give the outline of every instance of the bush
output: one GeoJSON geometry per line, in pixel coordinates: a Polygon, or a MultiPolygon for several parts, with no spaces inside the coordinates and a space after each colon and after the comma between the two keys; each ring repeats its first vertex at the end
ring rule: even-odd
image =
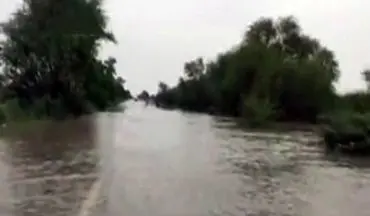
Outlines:
{"type": "Polygon", "coordinates": [[[351,143],[368,145],[368,142],[370,133],[370,113],[362,113],[347,111],[339,111],[323,118],[322,121],[325,125],[323,133],[323,137],[325,141],[328,146],[333,147],[337,146],[339,143],[347,145],[351,143]]]}
{"type": "Polygon", "coordinates": [[[1,108],[4,121],[17,121],[30,119],[30,115],[23,110],[25,109],[22,109],[18,100],[16,99],[12,99],[7,101],[1,106],[1,108]]]}
{"type": "Polygon", "coordinates": [[[4,110],[4,105],[0,106],[0,123],[2,123],[6,122],[6,116],[4,110]]]}
{"type": "Polygon", "coordinates": [[[277,112],[274,105],[267,99],[260,99],[252,97],[253,98],[249,98],[245,99],[243,104],[242,111],[242,116],[247,119],[248,123],[252,126],[258,126],[272,120],[275,120],[277,112]]]}
{"type": "Polygon", "coordinates": [[[337,102],[336,106],[346,110],[358,113],[365,113],[369,112],[370,108],[370,94],[367,92],[352,92],[354,93],[349,93],[337,97],[337,102]]]}

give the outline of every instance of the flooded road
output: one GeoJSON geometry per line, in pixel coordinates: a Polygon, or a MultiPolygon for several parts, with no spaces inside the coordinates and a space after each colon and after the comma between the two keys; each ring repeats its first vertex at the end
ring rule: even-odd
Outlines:
{"type": "Polygon", "coordinates": [[[102,184],[106,179],[111,178],[107,172],[109,163],[106,159],[110,149],[112,149],[111,128],[106,122],[111,122],[109,114],[100,114],[75,120],[61,122],[39,121],[17,124],[11,124],[1,130],[0,146],[1,150],[0,177],[0,193],[0,215],[8,216],[37,216],[82,215],[83,205],[91,194],[93,186],[99,183],[99,199],[94,199],[94,205],[105,199],[103,190],[109,191],[102,184]]]}
{"type": "Polygon", "coordinates": [[[322,216],[366,216],[370,215],[370,160],[363,158],[350,158],[326,153],[322,147],[309,140],[314,138],[312,134],[298,132],[270,133],[264,132],[252,133],[239,128],[229,119],[211,117],[206,115],[182,113],[175,111],[164,111],[138,104],[131,104],[122,116],[117,116],[115,139],[116,167],[113,190],[110,201],[111,215],[150,216],[211,216],[215,215],[234,216],[322,216]]]}
{"type": "Polygon", "coordinates": [[[2,130],[0,174],[0,215],[41,215],[96,216],[100,215],[125,216],[268,216],[345,216],[349,215],[364,216],[370,215],[370,168],[370,160],[365,158],[346,157],[326,152],[321,146],[311,141],[315,138],[312,134],[295,131],[275,133],[269,132],[250,132],[236,126],[232,119],[212,117],[207,115],[160,110],[140,103],[128,102],[124,113],[104,113],[80,119],[57,123],[41,122],[10,126],[2,130]],[[85,206],[98,206],[91,212],[84,211],[85,206]]]}

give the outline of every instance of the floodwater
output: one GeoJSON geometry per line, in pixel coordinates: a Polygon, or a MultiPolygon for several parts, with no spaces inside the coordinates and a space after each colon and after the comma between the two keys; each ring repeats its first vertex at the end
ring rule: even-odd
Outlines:
{"type": "Polygon", "coordinates": [[[345,156],[327,152],[317,141],[316,135],[306,132],[294,131],[276,132],[248,131],[237,126],[232,119],[175,111],[164,111],[141,103],[127,102],[125,112],[104,113],[79,119],[56,123],[50,122],[35,122],[24,126],[12,125],[2,130],[0,174],[0,215],[41,215],[96,216],[100,215],[117,216],[216,216],[344,216],[350,215],[363,216],[370,216],[370,160],[366,158],[345,156]],[[80,213],[86,203],[99,203],[97,200],[104,200],[104,205],[94,212],[87,214],[80,213]],[[98,198],[94,201],[91,190],[97,182],[102,182],[98,198]]]}
{"type": "MultiPolygon", "coordinates": [[[[82,216],[82,207],[91,193],[94,183],[99,182],[99,199],[94,199],[94,205],[104,203],[106,187],[106,183],[110,176],[108,154],[113,145],[111,131],[112,124],[105,124],[110,121],[110,114],[100,114],[62,122],[38,121],[23,123],[11,124],[1,129],[0,150],[0,216],[82,216]]],[[[88,209],[93,213],[94,209],[88,209]]]]}

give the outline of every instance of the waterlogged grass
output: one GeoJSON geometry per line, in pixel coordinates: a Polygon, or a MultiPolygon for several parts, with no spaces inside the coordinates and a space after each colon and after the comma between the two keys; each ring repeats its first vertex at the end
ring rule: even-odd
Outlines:
{"type": "MultiPolygon", "coordinates": [[[[64,113],[63,108],[53,110],[52,117],[46,114],[45,106],[42,106],[42,101],[34,105],[31,109],[27,110],[22,109],[19,104],[17,100],[10,100],[5,103],[0,104],[0,123],[25,122],[42,120],[46,120],[55,119],[53,120],[62,119],[68,119],[73,117],[64,113]]],[[[126,107],[124,104],[120,103],[110,107],[105,111],[109,112],[123,112],[126,107]]],[[[90,114],[96,112],[92,108],[90,114]]],[[[54,106],[57,107],[59,106],[54,106]]]]}
{"type": "Polygon", "coordinates": [[[274,121],[276,116],[277,112],[274,108],[275,108],[274,105],[267,100],[260,99],[254,98],[252,97],[245,100],[243,106],[242,115],[245,119],[248,125],[252,127],[258,127],[263,125],[267,125],[273,121],[274,121]]]}
{"type": "Polygon", "coordinates": [[[321,122],[326,128],[330,129],[339,133],[367,133],[370,129],[370,113],[358,113],[347,111],[339,111],[341,112],[336,112],[331,114],[324,117],[322,117],[321,122]]]}
{"type": "Polygon", "coordinates": [[[37,101],[34,105],[29,107],[27,110],[22,108],[19,104],[18,99],[11,99],[0,105],[0,122],[2,123],[19,122],[37,120],[45,120],[50,119],[50,116],[53,116],[53,119],[62,119],[70,116],[66,115],[61,105],[56,103],[54,104],[52,112],[48,112],[44,100],[37,101]]]}
{"type": "Polygon", "coordinates": [[[0,105],[0,120],[3,124],[5,122],[22,121],[29,120],[33,119],[31,115],[26,112],[21,108],[16,100],[10,100],[5,103],[0,105]]]}
{"type": "Polygon", "coordinates": [[[336,112],[322,118],[321,119],[321,123],[324,125],[322,135],[326,144],[331,147],[334,148],[346,146],[353,150],[361,149],[361,151],[370,149],[370,113],[361,113],[346,111],[339,111],[341,112],[336,112]]]}
{"type": "Polygon", "coordinates": [[[119,105],[112,106],[107,109],[107,112],[123,112],[126,108],[127,107],[123,104],[117,104],[119,105]]]}

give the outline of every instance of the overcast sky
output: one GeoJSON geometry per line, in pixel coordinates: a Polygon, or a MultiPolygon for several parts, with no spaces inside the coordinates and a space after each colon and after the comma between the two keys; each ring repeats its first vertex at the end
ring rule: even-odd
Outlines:
{"type": "MultiPolygon", "coordinates": [[[[155,92],[159,81],[164,81],[170,84],[175,84],[182,73],[183,63],[199,56],[212,59],[220,52],[224,51],[239,42],[243,33],[249,24],[262,16],[268,16],[275,17],[287,15],[293,15],[297,17],[304,31],[317,38],[330,49],[334,51],[340,64],[341,72],[341,78],[337,87],[340,92],[344,92],[364,88],[360,71],[366,67],[370,67],[370,26],[368,22],[370,15],[370,1],[366,0],[236,0],[229,1],[220,0],[106,0],[105,5],[106,12],[110,19],[110,28],[115,34],[119,44],[115,45],[104,45],[102,55],[106,56],[110,55],[117,58],[117,72],[127,80],[127,86],[134,94],[144,89],[155,92]]],[[[17,6],[21,0],[0,0],[0,19],[4,21],[17,6]]]]}

